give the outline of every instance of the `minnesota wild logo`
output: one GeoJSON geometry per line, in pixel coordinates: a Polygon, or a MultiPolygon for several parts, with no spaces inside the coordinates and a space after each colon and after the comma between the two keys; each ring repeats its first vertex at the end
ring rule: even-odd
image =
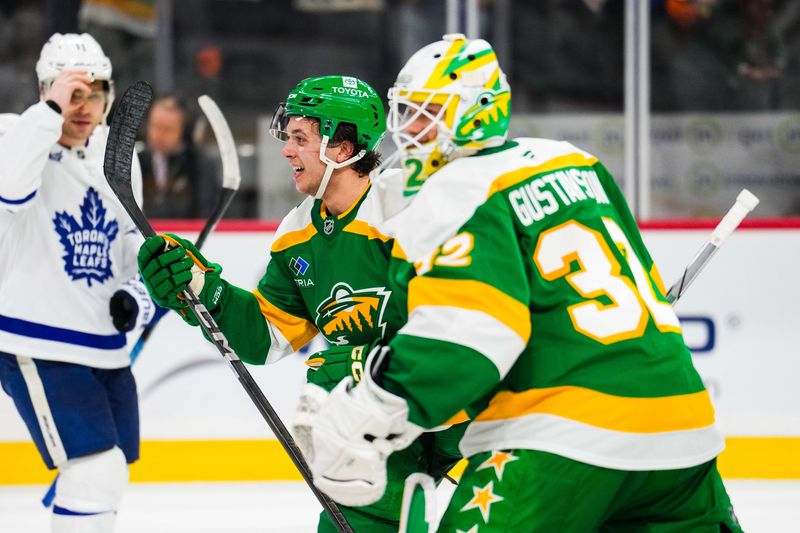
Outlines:
{"type": "Polygon", "coordinates": [[[321,330],[329,342],[338,345],[345,345],[350,343],[350,337],[354,335],[367,334],[371,337],[379,336],[383,334],[385,326],[383,315],[391,292],[383,287],[378,287],[354,290],[351,286],[343,282],[339,282],[332,288],[330,296],[321,302],[316,311],[317,315],[316,323],[321,326],[321,330]]]}
{"type": "Polygon", "coordinates": [[[455,140],[457,144],[462,145],[479,140],[483,142],[495,137],[502,137],[508,129],[510,118],[510,92],[506,91],[497,93],[489,91],[480,95],[475,104],[467,110],[456,128],[455,140]]]}

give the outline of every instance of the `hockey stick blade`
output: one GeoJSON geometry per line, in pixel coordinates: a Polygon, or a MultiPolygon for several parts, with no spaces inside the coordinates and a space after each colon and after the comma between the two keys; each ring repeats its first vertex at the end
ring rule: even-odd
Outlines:
{"type": "Polygon", "coordinates": [[[235,142],[227,121],[215,101],[205,94],[198,98],[198,103],[206,116],[213,131],[216,139],[222,163],[222,189],[218,197],[216,206],[199,235],[196,244],[197,248],[201,248],[209,234],[212,232],[227,210],[241,182],[241,175],[235,142]]]}
{"type": "Polygon", "coordinates": [[[674,303],[683,295],[690,285],[717,251],[743,220],[759,203],[759,199],[746,189],[742,189],[734,204],[718,224],[705,244],[686,267],[680,279],[673,284],[667,294],[667,298],[670,303],[674,303]]]}
{"type": "Polygon", "coordinates": [[[219,149],[222,162],[223,178],[222,187],[227,189],[238,190],[240,184],[241,178],[238,156],[234,139],[227,121],[215,101],[207,95],[203,95],[198,98],[198,103],[207,118],[216,138],[219,149]]]}
{"type": "Polygon", "coordinates": [[[126,90],[116,109],[112,119],[108,136],[104,160],[104,172],[108,183],[138,228],[146,238],[155,234],[154,230],[139,208],[134,197],[131,181],[131,168],[135,142],[137,132],[148,110],[153,99],[153,91],[149,84],[143,81],[138,81],[126,90]]]}
{"type": "MultiPolygon", "coordinates": [[[[222,169],[223,173],[222,188],[218,196],[216,204],[196,240],[195,245],[198,249],[202,249],[205,241],[215,228],[229,207],[241,181],[239,162],[234,139],[227,121],[215,101],[205,94],[198,98],[198,103],[209,121],[216,138],[222,162],[222,169]]],[[[156,314],[152,322],[146,326],[131,351],[131,363],[135,362],[149,339],[164,313],[156,314]]]]}

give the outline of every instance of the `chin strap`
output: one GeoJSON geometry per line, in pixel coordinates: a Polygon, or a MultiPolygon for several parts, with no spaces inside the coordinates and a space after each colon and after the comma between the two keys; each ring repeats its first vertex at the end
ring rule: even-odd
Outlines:
{"type": "Polygon", "coordinates": [[[327,157],[325,152],[328,145],[329,139],[328,135],[323,135],[320,146],[319,159],[326,164],[326,169],[315,196],[316,200],[322,198],[327,187],[333,172],[333,170],[345,167],[363,158],[366,153],[366,149],[363,149],[355,155],[339,164],[327,157]]]}

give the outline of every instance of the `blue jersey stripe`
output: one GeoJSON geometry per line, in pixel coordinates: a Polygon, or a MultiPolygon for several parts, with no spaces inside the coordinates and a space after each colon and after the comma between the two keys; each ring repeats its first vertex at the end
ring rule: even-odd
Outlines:
{"type": "Polygon", "coordinates": [[[112,335],[101,335],[88,333],[45,325],[0,315],[0,330],[23,336],[106,350],[114,350],[122,348],[126,345],[126,338],[124,334],[120,333],[112,335]]]}
{"type": "Polygon", "coordinates": [[[11,205],[18,205],[23,204],[32,199],[36,194],[38,190],[34,190],[31,194],[21,199],[15,200],[5,198],[0,195],[0,203],[3,203],[11,205]]]}
{"type": "Polygon", "coordinates": [[[104,514],[104,512],[81,512],[73,511],[69,509],[61,507],[57,505],[53,507],[53,514],[71,516],[93,516],[101,514],[104,514]]]}

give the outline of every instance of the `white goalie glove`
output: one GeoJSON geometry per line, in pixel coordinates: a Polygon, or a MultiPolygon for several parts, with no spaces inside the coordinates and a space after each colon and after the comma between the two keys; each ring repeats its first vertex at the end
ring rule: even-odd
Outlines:
{"type": "Polygon", "coordinates": [[[374,381],[370,372],[372,365],[377,365],[390,349],[385,346],[376,346],[369,357],[363,380],[355,386],[352,377],[347,377],[329,393],[317,385],[307,384],[301,396],[294,426],[296,439],[309,465],[316,486],[339,504],[350,506],[362,506],[374,503],[383,496],[387,483],[386,462],[391,453],[406,447],[422,433],[423,429],[408,421],[408,406],[404,399],[380,388],[374,381]]]}

